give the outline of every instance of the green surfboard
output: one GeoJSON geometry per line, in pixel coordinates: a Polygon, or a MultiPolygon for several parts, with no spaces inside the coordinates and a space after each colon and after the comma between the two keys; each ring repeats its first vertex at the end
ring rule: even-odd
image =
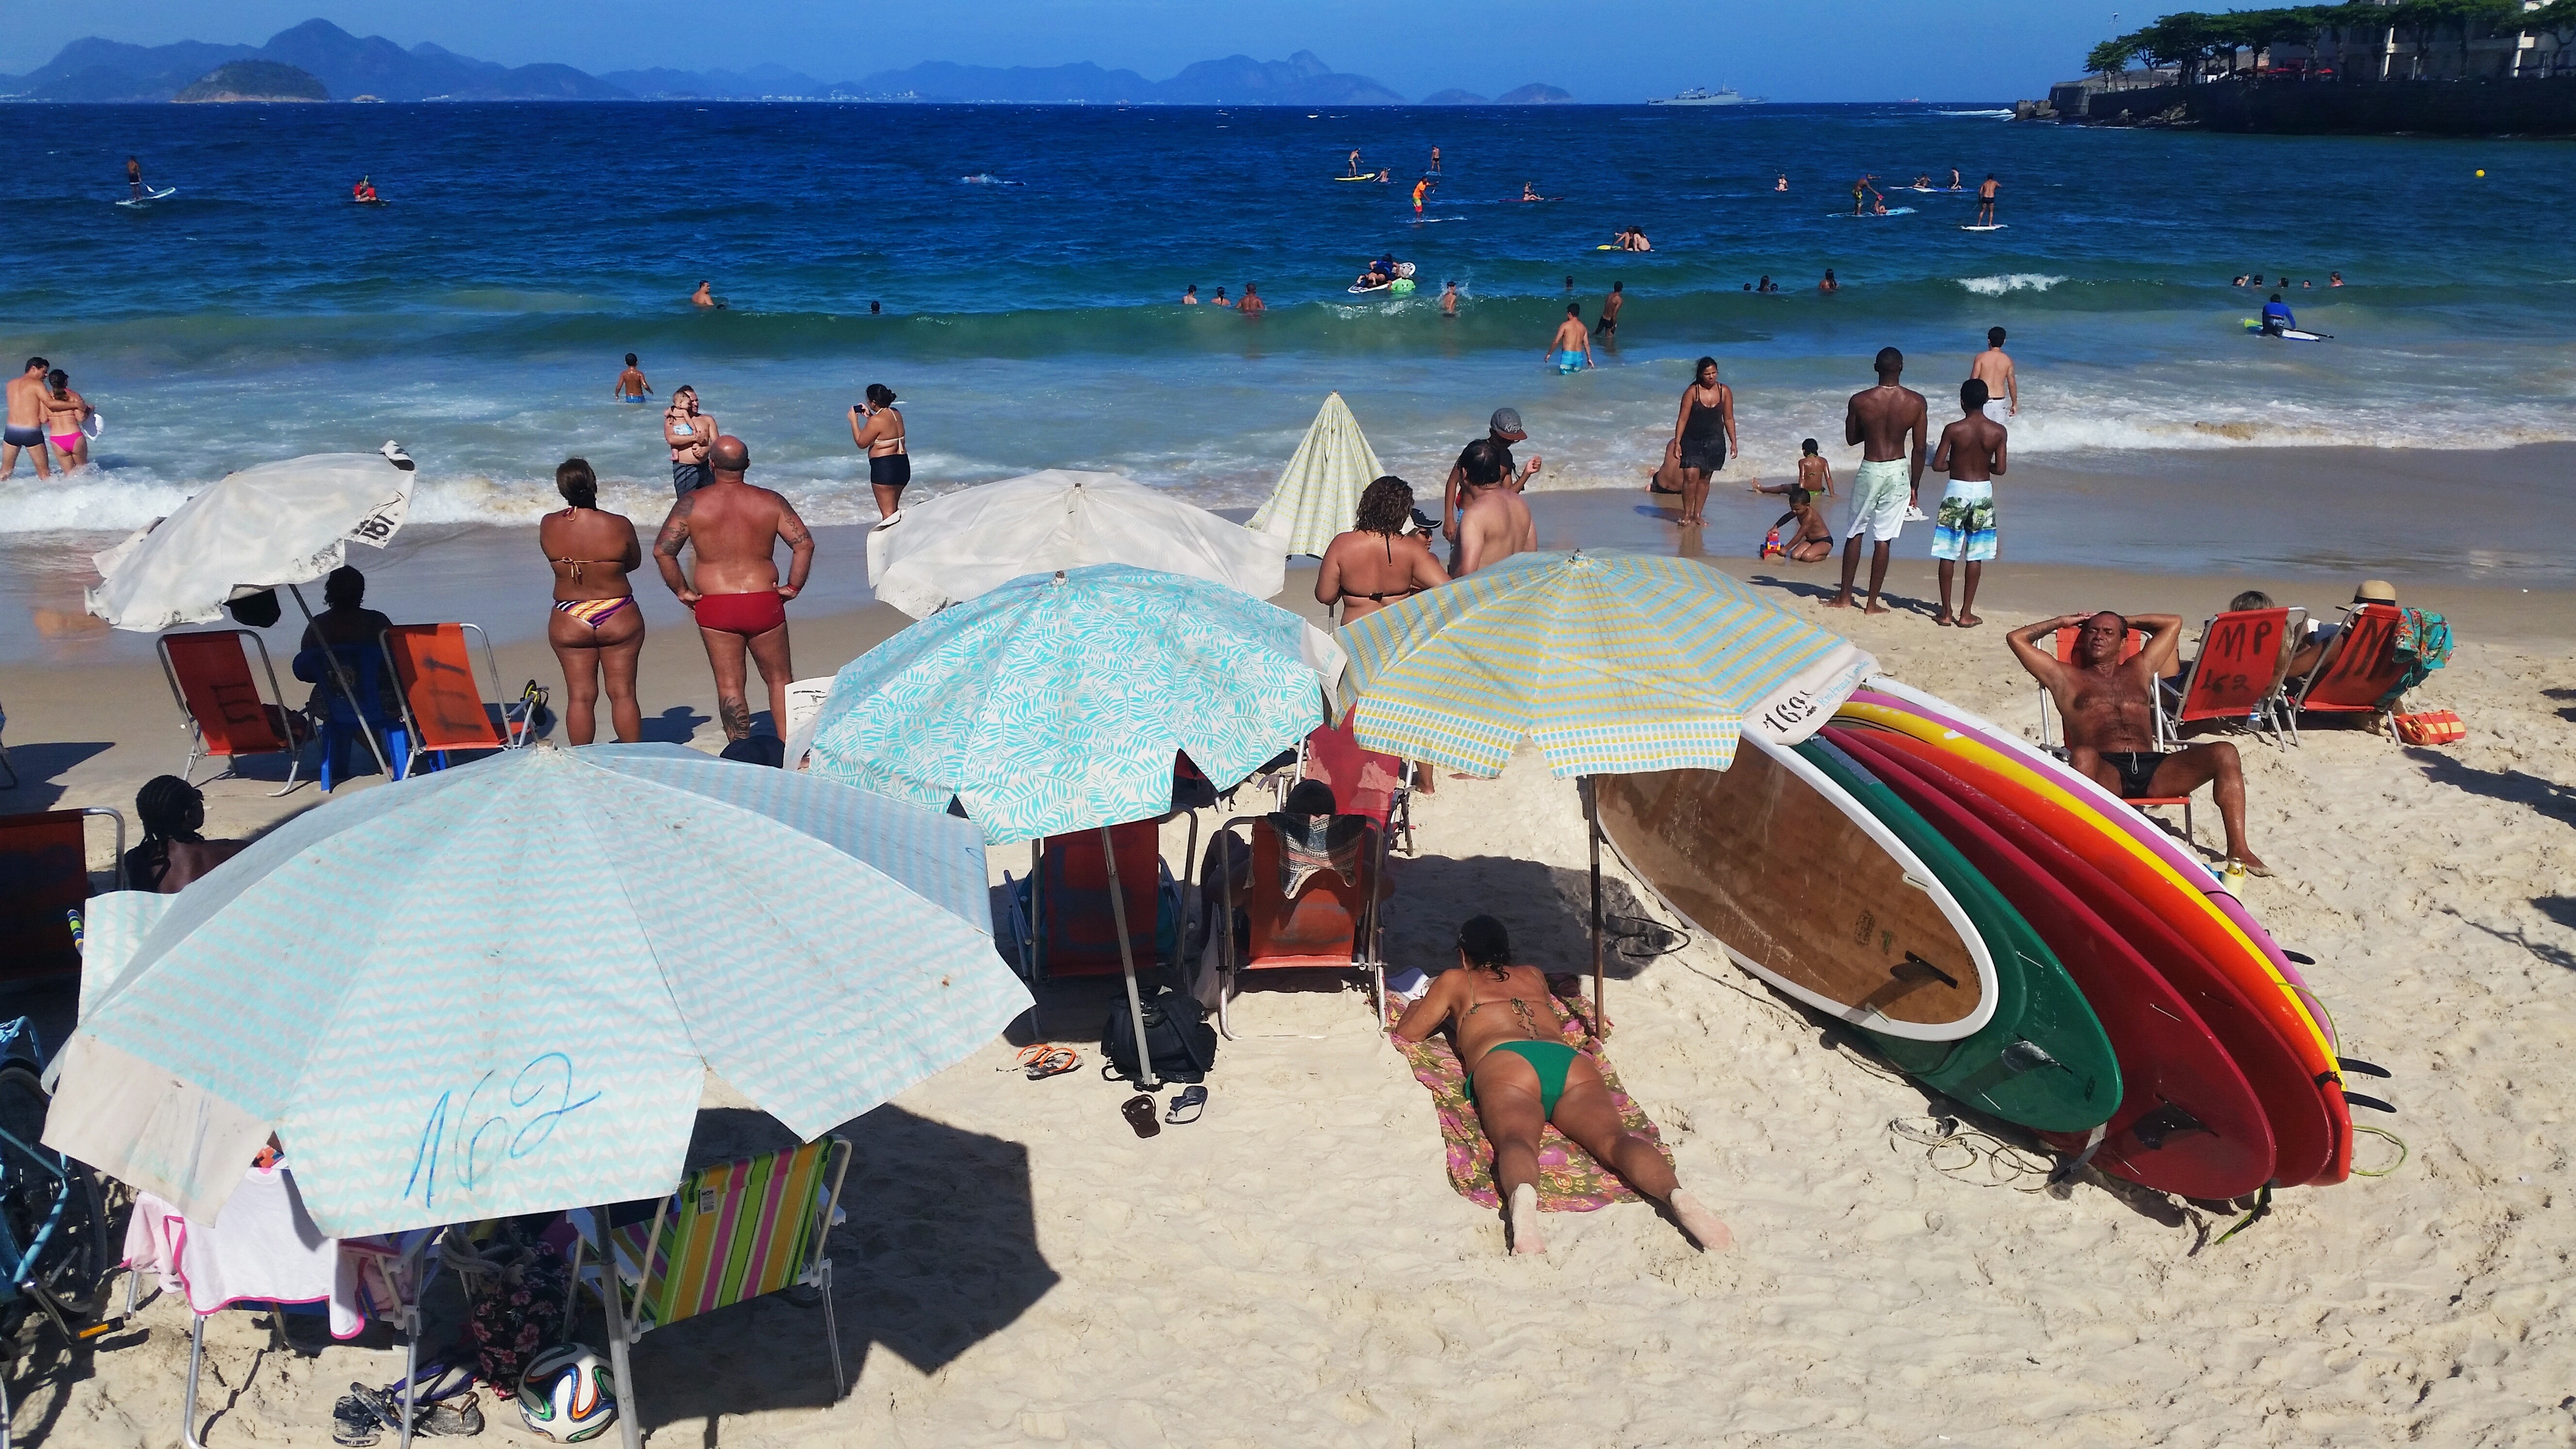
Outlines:
{"type": "Polygon", "coordinates": [[[1992,956],[1999,989],[1996,1009],[1986,1027],[1958,1041],[1932,1042],[1903,1039],[1856,1028],[1881,1053],[1920,1082],[1980,1111],[2039,1131],[2082,1133],[2106,1122],[2118,1106],[2124,1090],[2111,1043],[2077,986],[2032,928],[1955,848],[1854,758],[1826,741],[1812,738],[1794,749],[1862,805],[1915,853],[1966,911],[1992,956]]]}

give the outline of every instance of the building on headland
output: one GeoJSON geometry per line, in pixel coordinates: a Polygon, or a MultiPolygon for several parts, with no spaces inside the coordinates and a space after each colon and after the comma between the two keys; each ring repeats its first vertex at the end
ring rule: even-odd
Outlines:
{"type": "Polygon", "coordinates": [[[2141,30],[2101,43],[2086,58],[2092,76],[2052,86],[2046,106],[2029,111],[2062,121],[2258,132],[2488,134],[2576,134],[2576,0],[2448,0],[2444,3],[2355,0],[2342,5],[2167,15],[2141,30]]]}

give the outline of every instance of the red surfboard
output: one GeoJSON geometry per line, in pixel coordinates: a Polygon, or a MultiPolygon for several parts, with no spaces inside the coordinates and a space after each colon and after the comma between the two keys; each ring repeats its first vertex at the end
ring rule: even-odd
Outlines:
{"type": "Polygon", "coordinates": [[[2168,921],[2059,838],[2046,814],[2047,801],[2031,798],[2025,811],[2012,802],[2009,780],[1999,780],[1958,755],[1893,731],[1862,729],[1865,740],[1895,754],[2028,855],[2036,865],[2069,888],[2163,975],[2220,1041],[2261,1102],[2275,1143],[2275,1186],[2312,1182],[2327,1168],[2343,1130],[2297,1051],[2235,981],[2168,921]]]}
{"type": "MultiPolygon", "coordinates": [[[[1868,731],[1828,726],[1824,736],[1862,760],[1880,780],[1935,827],[2025,918],[2075,979],[2110,1039],[2121,1070],[2124,1098],[2104,1128],[2091,1161],[2105,1170],[2158,1190],[2199,1198],[2227,1198],[2258,1190],[2275,1172],[2274,1140],[2258,1097],[2216,1036],[2162,974],[2068,887],[1896,751],[1877,743],[1868,731]]],[[[2042,1138],[2064,1151],[2081,1153],[2095,1141],[2089,1134],[2041,1133],[2042,1138]]]]}

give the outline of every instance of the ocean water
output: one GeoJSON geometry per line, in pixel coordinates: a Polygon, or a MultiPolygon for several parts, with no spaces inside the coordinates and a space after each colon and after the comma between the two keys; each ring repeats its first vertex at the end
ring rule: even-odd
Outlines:
{"type": "MultiPolygon", "coordinates": [[[[49,355],[104,413],[98,469],[72,480],[0,482],[0,536],[129,530],[229,469],[281,456],[401,441],[422,464],[416,519],[437,524],[524,524],[553,504],[553,465],[580,453],[610,479],[609,499],[651,519],[669,499],[657,409],[609,401],[622,353],[635,350],[660,394],[686,381],[815,523],[874,520],[845,410],[874,381],[904,397],[919,486],[938,490],[1053,465],[1113,469],[1217,507],[1257,503],[1327,392],[1343,392],[1388,466],[1430,486],[1494,406],[1520,408],[1551,487],[1634,486],[1658,456],[1693,358],[1714,354],[1737,391],[1745,475],[1781,476],[1809,435],[1842,467],[1841,408],[1881,345],[1902,347],[1939,420],[1987,326],[2007,326],[2024,382],[2015,454],[2067,468],[2136,473],[2141,453],[2188,448],[2240,454],[2257,477],[2267,451],[2309,445],[2458,450],[2576,439],[2574,167],[2562,142],[2226,137],[2013,124],[1986,108],[1890,107],[1242,110],[685,104],[12,108],[31,161],[1,215],[0,353],[49,355]],[[1850,179],[1874,171],[1883,187],[1951,169],[2003,180],[2002,233],[1967,234],[1971,196],[1887,191],[1900,217],[1848,217],[1850,179]],[[1619,341],[1593,372],[1560,378],[1540,354],[1568,299],[1593,317],[1613,280],[1629,294],[1619,341]],[[2260,299],[2228,284],[2244,271],[2315,281],[2289,300],[2331,343],[2295,345],[2242,335],[2260,299]],[[1344,292],[1364,261],[1385,249],[1416,263],[1422,290],[1394,303],[1344,292]],[[1175,305],[1184,284],[1262,291],[1267,317],[1175,305]],[[118,207],[127,153],[179,195],[143,210],[118,207]],[[1406,192],[1436,142],[1447,172],[1416,226],[1406,192]],[[1336,183],[1353,146],[1396,184],[1336,183]],[[1595,250],[1628,223],[1654,238],[1652,255],[1595,250]],[[392,204],[351,206],[347,186],[365,172],[392,204]],[[682,299],[704,277],[730,305],[704,313],[682,299]],[[1435,308],[1444,279],[1466,297],[1454,322],[1435,308]],[[1519,204],[1525,180],[1561,201],[1519,204]]],[[[2561,537],[2515,539],[2509,525],[2466,570],[2563,567],[2561,537]]],[[[2569,479],[2528,480],[2566,508],[2569,479]]]]}

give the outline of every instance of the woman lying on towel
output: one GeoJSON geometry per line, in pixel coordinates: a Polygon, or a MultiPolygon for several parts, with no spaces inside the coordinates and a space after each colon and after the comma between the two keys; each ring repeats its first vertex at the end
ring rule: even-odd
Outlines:
{"type": "Polygon", "coordinates": [[[1513,1253],[1536,1254],[1545,1251],[1537,1217],[1538,1152],[1542,1127],[1549,1122],[1646,1197],[1667,1205],[1681,1226],[1704,1250],[1729,1247],[1732,1236],[1724,1223],[1680,1186],[1656,1145],[1628,1133],[1593,1061],[1562,1040],[1563,1023],[1543,976],[1534,966],[1508,964],[1511,953],[1506,926],[1489,915],[1466,921],[1458,932],[1459,969],[1443,972],[1397,1024],[1397,1037],[1418,1043],[1448,1025],[1485,1133],[1495,1148],[1495,1177],[1505,1199],[1507,1229],[1513,1253]]]}

